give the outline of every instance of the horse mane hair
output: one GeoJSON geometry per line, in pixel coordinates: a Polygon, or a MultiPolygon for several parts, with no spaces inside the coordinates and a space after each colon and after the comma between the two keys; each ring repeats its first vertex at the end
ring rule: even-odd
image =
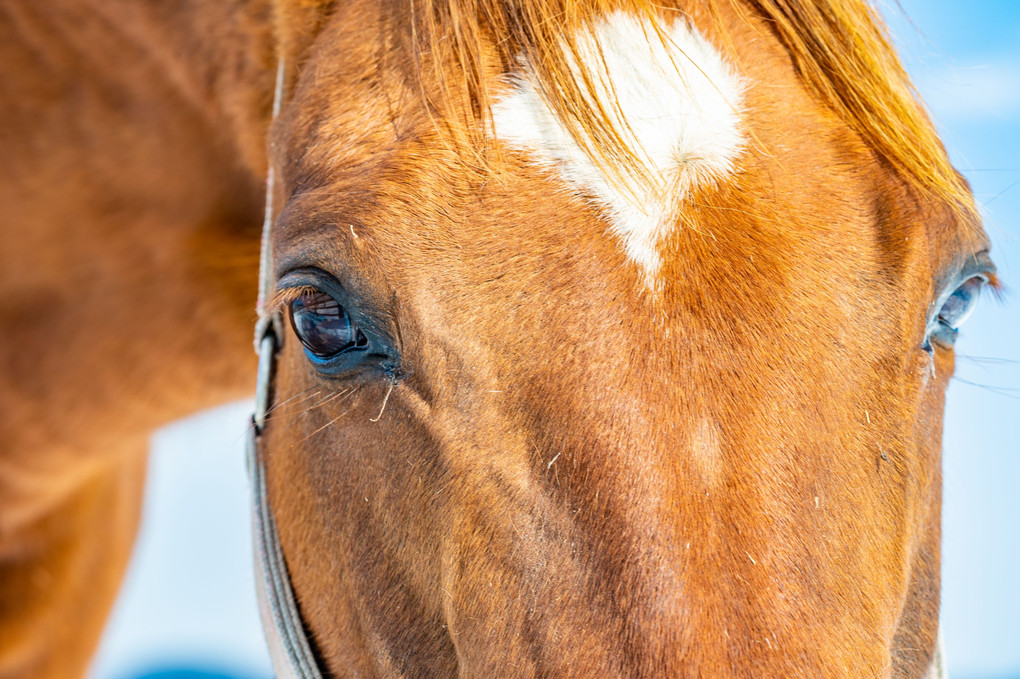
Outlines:
{"type": "MultiPolygon", "coordinates": [[[[788,51],[801,78],[810,91],[843,120],[923,198],[947,204],[964,223],[977,223],[976,209],[966,183],[953,168],[919,98],[893,48],[881,18],[867,0],[744,0],[721,0],[731,2],[739,13],[751,12],[765,20],[788,51]]],[[[603,110],[595,93],[596,73],[586,70],[575,39],[577,30],[614,9],[623,9],[648,19],[660,39],[666,40],[661,19],[662,5],[646,0],[576,0],[412,0],[413,23],[421,57],[431,59],[437,73],[456,72],[464,81],[442,85],[446,96],[453,88],[466,93],[476,114],[485,120],[491,101],[486,75],[488,54],[495,43],[503,73],[524,59],[528,64],[544,97],[573,138],[597,165],[617,176],[643,172],[610,111],[603,110]],[[456,69],[441,68],[451,60],[460,66],[456,69]]]]}

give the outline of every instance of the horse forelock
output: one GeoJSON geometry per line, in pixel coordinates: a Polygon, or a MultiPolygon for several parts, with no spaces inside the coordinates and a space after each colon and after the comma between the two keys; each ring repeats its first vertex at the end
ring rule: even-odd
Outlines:
{"type": "MultiPolygon", "coordinates": [[[[973,227],[981,222],[968,187],[951,163],[875,11],[867,0],[821,0],[795,3],[788,0],[701,0],[682,10],[643,0],[558,0],[554,2],[493,0],[415,0],[390,11],[410,26],[407,48],[421,73],[431,72],[433,82],[417,84],[429,107],[449,108],[466,102],[481,123],[496,132],[497,115],[512,107],[505,95],[506,78],[492,78],[493,72],[511,76],[518,102],[543,109],[543,114],[601,176],[601,181],[631,195],[663,184],[661,168],[647,161],[648,150],[633,128],[633,117],[609,100],[625,71],[616,48],[626,43],[640,48],[648,61],[665,60],[669,68],[667,90],[676,90],[678,82],[697,89],[688,100],[698,100],[704,113],[737,114],[744,85],[728,59],[733,48],[724,14],[734,12],[746,21],[761,20],[780,41],[805,87],[840,118],[923,199],[948,206],[962,225],[973,227]],[[696,14],[718,34],[710,41],[688,22],[696,14]],[[702,99],[706,93],[711,110],[702,99]]],[[[331,0],[277,0],[277,31],[281,54],[300,62],[301,45],[308,45],[338,6],[331,0]]],[[[729,157],[736,140],[730,139],[712,156],[729,157]]],[[[478,139],[471,136],[462,148],[477,155],[478,139]]],[[[751,131],[750,141],[770,151],[751,131]]],[[[638,63],[640,56],[632,55],[624,61],[638,63]]],[[[668,101],[661,94],[650,103],[668,101]]],[[[511,139],[520,137],[504,127],[511,139]]],[[[485,160],[473,154],[472,163],[485,160]]]]}
{"type": "MultiPolygon", "coordinates": [[[[804,85],[864,140],[890,166],[925,199],[948,205],[961,222],[973,226],[978,220],[969,190],[952,165],[886,34],[884,24],[866,0],[707,2],[694,3],[683,11],[640,0],[621,2],[578,0],[508,2],[504,0],[423,0],[413,3],[420,59],[437,65],[441,92],[449,91],[451,81],[472,100],[477,114],[499,126],[511,103],[501,101],[485,71],[494,43],[503,71],[517,73],[517,96],[542,99],[528,104],[554,119],[558,136],[565,135],[608,184],[625,187],[643,182],[646,188],[662,183],[661,168],[649,163],[627,113],[604,96],[619,84],[613,73],[624,74],[617,49],[624,41],[638,47],[647,62],[665,58],[677,77],[708,99],[712,112],[726,118],[726,107],[740,109],[740,86],[727,66],[718,69],[715,53],[706,59],[705,39],[684,20],[697,13],[718,28],[721,42],[728,41],[722,6],[764,21],[783,44],[804,85]]],[[[661,94],[649,104],[667,101],[661,94]]]]}

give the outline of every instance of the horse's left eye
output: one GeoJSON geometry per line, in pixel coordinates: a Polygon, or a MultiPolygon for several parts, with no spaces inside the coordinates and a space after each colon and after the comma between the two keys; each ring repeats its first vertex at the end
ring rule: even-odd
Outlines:
{"type": "Polygon", "coordinates": [[[984,282],[981,277],[975,276],[967,280],[956,289],[944,303],[938,314],[938,322],[957,331],[963,323],[971,314],[976,305],[981,288],[984,282]]]}
{"type": "Polygon", "coordinates": [[[981,288],[986,280],[981,276],[972,276],[956,288],[944,301],[935,319],[935,325],[930,331],[930,337],[945,346],[950,346],[954,343],[960,327],[972,313],[977,303],[981,288]]]}
{"type": "Polygon", "coordinates": [[[298,337],[310,354],[319,359],[327,359],[352,349],[365,348],[368,343],[366,337],[352,321],[346,310],[330,295],[322,291],[310,290],[304,292],[291,303],[290,312],[293,328],[298,337]]]}

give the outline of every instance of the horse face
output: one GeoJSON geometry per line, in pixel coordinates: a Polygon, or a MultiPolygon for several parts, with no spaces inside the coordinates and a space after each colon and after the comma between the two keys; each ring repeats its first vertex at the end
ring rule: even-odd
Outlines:
{"type": "Polygon", "coordinates": [[[950,331],[989,268],[983,236],[942,207],[921,200],[848,129],[808,94],[778,44],[762,45],[760,27],[734,22],[730,41],[705,39],[707,44],[746,45],[724,55],[739,85],[737,132],[725,170],[686,178],[667,214],[638,245],[601,186],[570,170],[565,155],[522,143],[498,118],[525,85],[501,83],[492,153],[480,171],[450,138],[456,114],[438,120],[422,106],[419,75],[383,15],[355,2],[319,33],[274,131],[279,212],[274,233],[279,307],[289,316],[265,438],[271,502],[304,621],[323,660],[336,675],[431,675],[712,676],[922,676],[929,664],[936,634],[939,583],[940,433],[944,389],[953,367],[950,331]]]}

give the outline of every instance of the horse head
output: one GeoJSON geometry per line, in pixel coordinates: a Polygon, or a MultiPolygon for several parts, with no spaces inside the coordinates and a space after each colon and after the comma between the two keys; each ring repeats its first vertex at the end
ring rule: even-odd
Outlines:
{"type": "Polygon", "coordinates": [[[942,395],[953,369],[952,339],[980,289],[995,276],[967,188],[952,168],[870,10],[855,0],[830,0],[805,7],[769,2],[681,3],[681,7],[467,0],[402,3],[355,0],[326,8],[303,3],[284,13],[280,105],[271,133],[272,252],[265,314],[281,319],[271,406],[261,438],[270,500],[300,613],[320,663],[339,676],[923,676],[931,664],[938,629],[942,395]]]}

